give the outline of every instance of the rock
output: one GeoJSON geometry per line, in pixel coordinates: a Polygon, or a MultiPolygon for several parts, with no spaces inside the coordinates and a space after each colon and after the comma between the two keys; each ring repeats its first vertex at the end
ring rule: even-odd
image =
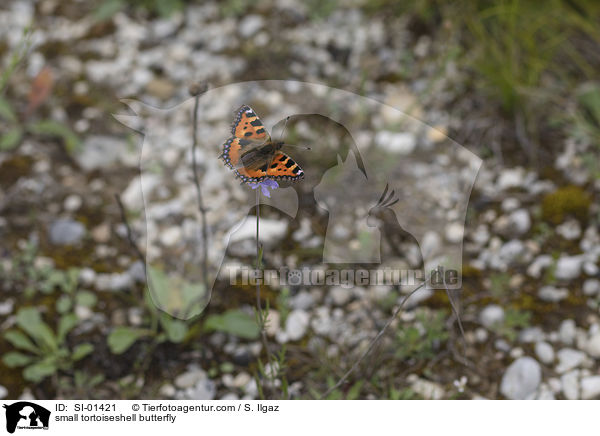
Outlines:
{"type": "Polygon", "coordinates": [[[553,363],[555,355],[553,348],[551,345],[544,341],[539,341],[541,342],[536,342],[535,347],[535,352],[540,361],[545,364],[549,364],[553,363]]]}
{"type": "Polygon", "coordinates": [[[475,330],[474,336],[475,334],[475,339],[478,343],[482,343],[486,342],[489,336],[487,331],[480,327],[475,330]]]}
{"type": "Polygon", "coordinates": [[[522,255],[525,249],[524,244],[520,240],[514,239],[503,244],[498,253],[499,261],[504,265],[509,265],[513,263],[518,257],[522,255]]]}
{"type": "Polygon", "coordinates": [[[252,36],[258,32],[264,25],[264,19],[261,15],[251,14],[246,16],[239,22],[238,31],[240,35],[244,38],[248,38],[252,36]]]}
{"type": "Polygon", "coordinates": [[[460,223],[452,223],[446,226],[445,232],[445,236],[446,240],[452,243],[458,243],[462,241],[464,234],[464,225],[460,223]]]}
{"type": "Polygon", "coordinates": [[[0,399],[4,399],[8,394],[8,390],[4,386],[0,385],[0,399]]]}
{"type": "Polygon", "coordinates": [[[588,340],[585,348],[587,353],[594,358],[599,359],[600,359],[600,332],[591,336],[589,340],[588,340]]]}
{"type": "Polygon", "coordinates": [[[519,341],[527,343],[536,342],[545,340],[545,335],[541,328],[537,327],[530,327],[522,330],[519,334],[519,341]]]}
{"type": "Polygon", "coordinates": [[[541,300],[549,302],[556,302],[560,301],[564,299],[568,296],[568,290],[565,288],[557,288],[553,286],[543,286],[538,292],[538,296],[541,300]]]}
{"type": "Polygon", "coordinates": [[[131,277],[126,271],[122,273],[102,273],[98,274],[95,281],[95,285],[98,290],[103,291],[117,291],[127,289],[133,285],[133,281],[131,277]]]}
{"type": "Polygon", "coordinates": [[[505,317],[503,308],[497,305],[492,304],[487,306],[480,312],[479,319],[480,323],[487,328],[491,328],[499,325],[503,323],[505,317]]]}
{"type": "Polygon", "coordinates": [[[527,270],[527,274],[532,277],[537,278],[541,277],[542,270],[552,265],[554,261],[550,255],[540,255],[530,264],[527,270]]]}
{"type": "Polygon", "coordinates": [[[106,243],[110,240],[111,232],[110,225],[107,223],[103,223],[92,229],[91,234],[95,242],[100,243],[106,243]]]}
{"type": "Polygon", "coordinates": [[[411,389],[416,393],[426,400],[439,400],[443,399],[445,392],[442,386],[438,385],[438,384],[421,378],[417,378],[411,385],[411,389]]]}
{"type": "Polygon", "coordinates": [[[582,352],[574,349],[568,348],[564,348],[558,351],[557,355],[559,362],[555,369],[559,373],[564,373],[578,367],[584,362],[585,358],[585,354],[582,352]]]}
{"type": "Polygon", "coordinates": [[[307,310],[313,306],[315,302],[313,295],[305,291],[301,291],[295,296],[290,299],[290,307],[295,308],[293,309],[307,310]]]}
{"type": "Polygon", "coordinates": [[[571,345],[574,341],[577,334],[575,320],[567,319],[562,322],[559,329],[559,336],[561,341],[567,345],[571,345]]]}
{"type": "MultiPolygon", "coordinates": [[[[263,244],[274,244],[284,237],[288,226],[287,222],[279,220],[260,218],[260,239],[263,244]]],[[[254,239],[256,236],[256,216],[249,216],[235,232],[229,234],[231,243],[248,239],[254,239]]],[[[235,229],[238,226],[234,226],[235,229]]]]}
{"type": "Polygon", "coordinates": [[[600,376],[589,376],[581,378],[581,398],[585,400],[594,399],[600,396],[600,376]]]}
{"type": "Polygon", "coordinates": [[[375,135],[375,142],[377,146],[389,152],[404,155],[410,154],[415,148],[417,143],[415,135],[409,132],[395,132],[382,130],[375,135]]]}
{"type": "Polygon", "coordinates": [[[509,217],[509,227],[514,236],[520,236],[526,233],[530,229],[531,225],[531,220],[528,211],[525,209],[520,209],[511,213],[509,217]]]}
{"type": "Polygon", "coordinates": [[[579,223],[577,220],[571,219],[556,227],[556,233],[568,240],[573,240],[578,239],[581,235],[582,231],[579,223]]]}
{"type": "Polygon", "coordinates": [[[252,377],[247,373],[245,372],[241,372],[234,378],[232,382],[232,386],[238,388],[242,388],[247,385],[250,381],[252,377]]]}
{"type": "Polygon", "coordinates": [[[178,388],[182,389],[186,389],[195,386],[199,381],[207,378],[206,372],[201,369],[193,369],[181,374],[176,377],[174,383],[178,388]]]}
{"type": "Polygon", "coordinates": [[[168,383],[163,385],[162,385],[160,389],[159,390],[159,394],[164,397],[166,398],[170,398],[174,397],[176,393],[176,389],[175,388],[172,384],[168,383]]]}
{"type": "Polygon", "coordinates": [[[578,383],[579,375],[579,370],[574,370],[576,371],[571,371],[565,374],[561,377],[562,390],[565,398],[571,400],[575,400],[579,398],[579,381],[578,383]]]}
{"type": "Polygon", "coordinates": [[[57,220],[50,226],[49,233],[50,243],[57,245],[74,245],[80,242],[83,238],[86,232],[84,225],[77,221],[68,218],[66,219],[61,219],[57,220]]]}
{"type": "Polygon", "coordinates": [[[148,82],[146,86],[146,90],[149,94],[158,98],[162,100],[167,100],[172,97],[175,91],[174,85],[168,80],[160,78],[154,78],[148,82]]]}
{"type": "Polygon", "coordinates": [[[352,295],[352,290],[345,288],[341,286],[335,286],[330,291],[330,295],[332,300],[334,304],[338,306],[342,306],[346,304],[351,299],[352,295]]]}
{"type": "Polygon", "coordinates": [[[186,397],[192,400],[211,400],[215,398],[216,394],[216,385],[211,379],[206,378],[201,380],[192,388],[188,388],[186,391],[186,397]]]}
{"type": "Polygon", "coordinates": [[[585,295],[589,296],[593,296],[599,293],[600,291],[600,280],[596,279],[587,279],[583,284],[582,288],[585,295]]]}
{"type": "Polygon", "coordinates": [[[497,190],[505,190],[510,188],[519,187],[523,186],[524,177],[524,173],[522,168],[516,168],[512,169],[504,169],[498,178],[497,185],[497,190]]]}
{"type": "Polygon", "coordinates": [[[500,387],[500,391],[506,398],[511,399],[520,400],[533,398],[537,389],[541,382],[541,366],[535,359],[526,356],[515,360],[507,369],[502,378],[500,387]]]}
{"type": "Polygon", "coordinates": [[[160,237],[160,241],[164,246],[169,247],[175,246],[182,238],[182,232],[181,228],[177,226],[173,226],[168,228],[162,232],[161,231],[160,237]]]}
{"type": "Polygon", "coordinates": [[[306,333],[308,328],[309,322],[309,315],[306,311],[300,310],[294,310],[287,316],[286,327],[285,332],[289,340],[293,341],[301,339],[306,333]]]}
{"type": "Polygon", "coordinates": [[[12,313],[14,306],[14,300],[11,298],[9,298],[4,301],[0,302],[0,315],[4,316],[9,314],[12,313]]]}
{"type": "Polygon", "coordinates": [[[541,385],[535,398],[537,400],[555,400],[555,397],[553,392],[549,386],[543,383],[541,385]]]}
{"type": "Polygon", "coordinates": [[[98,135],[88,135],[83,144],[81,151],[73,155],[78,163],[85,171],[89,172],[99,169],[109,169],[117,165],[135,166],[140,157],[130,152],[127,142],[122,138],[118,137],[98,135]]]}
{"type": "Polygon", "coordinates": [[[555,275],[557,279],[562,280],[571,280],[576,278],[580,275],[582,266],[583,260],[582,256],[562,256],[557,260],[555,275]]]}
{"type": "Polygon", "coordinates": [[[76,211],[80,208],[82,204],[82,200],[81,196],[73,194],[66,197],[63,203],[63,208],[67,211],[72,212],[76,211]]]}

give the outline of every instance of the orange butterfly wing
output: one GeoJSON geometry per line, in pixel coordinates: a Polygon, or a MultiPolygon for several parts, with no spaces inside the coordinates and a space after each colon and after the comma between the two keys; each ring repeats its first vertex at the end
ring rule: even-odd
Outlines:
{"type": "Polygon", "coordinates": [[[246,105],[242,105],[236,113],[232,127],[232,134],[236,137],[244,139],[268,141],[271,139],[262,122],[253,110],[253,109],[246,105]]]}

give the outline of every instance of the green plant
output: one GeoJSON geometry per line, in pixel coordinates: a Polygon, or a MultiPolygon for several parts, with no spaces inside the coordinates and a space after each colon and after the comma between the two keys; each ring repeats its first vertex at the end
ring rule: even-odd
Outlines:
{"type": "Polygon", "coordinates": [[[508,340],[513,341],[517,338],[519,330],[528,327],[530,324],[531,316],[531,312],[512,308],[508,308],[505,312],[504,322],[494,327],[493,330],[498,334],[507,338],[508,340]]]}
{"type": "Polygon", "coordinates": [[[42,319],[36,308],[28,307],[19,310],[16,316],[16,324],[19,329],[12,329],[4,333],[4,338],[20,351],[11,351],[5,354],[2,359],[6,367],[24,367],[23,376],[27,381],[38,382],[61,371],[70,371],[76,362],[84,358],[93,351],[93,346],[88,343],[83,343],[70,347],[67,342],[67,334],[78,325],[78,317],[72,313],[62,315],[59,319],[55,331],[46,323],[42,319]]]}
{"type": "Polygon", "coordinates": [[[136,9],[144,10],[152,14],[156,14],[163,18],[168,18],[174,13],[183,9],[186,0],[105,0],[93,11],[93,18],[98,21],[103,21],[109,19],[118,12],[123,10],[130,6],[136,9]]]}
{"type": "Polygon", "coordinates": [[[421,361],[435,357],[440,346],[448,339],[449,335],[445,325],[446,313],[442,310],[429,313],[422,311],[418,311],[416,324],[409,326],[401,325],[396,334],[396,343],[397,349],[395,354],[398,359],[421,361]]]}

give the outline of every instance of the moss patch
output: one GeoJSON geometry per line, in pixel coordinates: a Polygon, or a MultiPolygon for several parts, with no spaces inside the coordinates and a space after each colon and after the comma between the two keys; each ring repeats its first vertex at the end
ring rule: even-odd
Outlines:
{"type": "Polygon", "coordinates": [[[564,218],[571,217],[575,218],[581,222],[585,222],[588,217],[589,210],[591,203],[591,196],[579,187],[570,185],[559,189],[545,196],[542,202],[542,218],[548,222],[557,225],[564,221],[564,218]]]}

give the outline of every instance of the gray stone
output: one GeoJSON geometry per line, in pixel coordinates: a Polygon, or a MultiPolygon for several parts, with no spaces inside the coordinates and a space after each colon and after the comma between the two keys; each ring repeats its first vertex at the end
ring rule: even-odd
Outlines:
{"type": "Polygon", "coordinates": [[[174,385],[181,389],[186,389],[194,386],[201,380],[207,378],[206,372],[201,369],[192,369],[175,377],[174,385]]]}
{"type": "Polygon", "coordinates": [[[94,135],[88,135],[83,145],[81,152],[74,154],[79,165],[86,171],[92,171],[98,169],[106,169],[111,167],[116,164],[123,165],[135,165],[139,157],[135,154],[130,152],[128,145],[124,139],[118,137],[94,135]]]}
{"type": "Polygon", "coordinates": [[[549,302],[558,302],[564,299],[568,296],[568,290],[564,288],[557,288],[553,286],[543,286],[538,292],[538,296],[541,300],[549,302]]]}
{"type": "Polygon", "coordinates": [[[86,231],[84,225],[77,221],[68,218],[66,219],[60,219],[51,224],[49,233],[50,243],[57,245],[74,245],[80,242],[85,235],[86,231]]]}
{"type": "Polygon", "coordinates": [[[252,36],[256,33],[263,27],[264,23],[264,19],[261,15],[252,14],[246,16],[239,22],[238,31],[240,35],[244,38],[248,38],[252,36]]]}
{"type": "Polygon", "coordinates": [[[565,373],[579,366],[584,362],[585,358],[585,354],[582,352],[574,349],[568,348],[564,348],[558,351],[557,355],[559,362],[555,369],[559,373],[565,373]]]}
{"type": "Polygon", "coordinates": [[[559,258],[557,262],[556,267],[555,275],[557,279],[562,280],[571,280],[576,278],[580,275],[583,259],[581,256],[564,256],[559,258]]]}
{"type": "Polygon", "coordinates": [[[515,360],[507,369],[502,378],[500,387],[500,391],[506,398],[518,400],[533,398],[537,389],[541,382],[541,366],[535,359],[526,356],[515,360]]]}
{"type": "Polygon", "coordinates": [[[531,220],[528,211],[524,209],[520,209],[511,213],[509,217],[509,231],[515,236],[519,236],[525,234],[530,229],[531,225],[531,220]]]}
{"type": "Polygon", "coordinates": [[[286,322],[286,327],[285,332],[289,340],[293,341],[301,339],[306,333],[308,328],[309,322],[309,315],[306,311],[300,310],[293,310],[288,316],[286,322]]]}
{"type": "Polygon", "coordinates": [[[4,399],[8,394],[8,392],[7,388],[1,385],[0,386],[0,399],[4,399]]]}
{"type": "Polygon", "coordinates": [[[201,380],[192,388],[188,388],[186,391],[186,395],[189,399],[194,400],[213,400],[216,395],[216,385],[211,379],[206,378],[201,380]]]}
{"type": "Polygon", "coordinates": [[[334,304],[338,306],[342,306],[346,304],[351,299],[352,295],[352,290],[350,289],[339,286],[335,286],[330,291],[330,296],[334,304]]]}
{"type": "Polygon", "coordinates": [[[530,327],[522,330],[519,334],[519,341],[527,343],[536,342],[545,340],[545,335],[541,328],[537,327],[530,327]]]}
{"type": "Polygon", "coordinates": [[[567,345],[571,345],[574,341],[576,337],[576,333],[577,333],[575,321],[571,319],[567,319],[562,322],[559,329],[559,336],[561,341],[567,345]]]}
{"type": "Polygon", "coordinates": [[[587,340],[586,349],[587,353],[594,358],[600,359],[600,332],[593,335],[592,335],[588,341],[587,340]]]}
{"type": "Polygon", "coordinates": [[[599,293],[600,291],[600,280],[596,279],[587,279],[583,284],[582,288],[585,295],[589,296],[593,296],[599,293]]]}
{"type": "Polygon", "coordinates": [[[535,344],[535,352],[540,361],[545,364],[549,364],[553,363],[555,355],[553,348],[551,345],[544,341],[540,341],[535,344]]]}
{"type": "Polygon", "coordinates": [[[565,398],[571,400],[575,400],[579,398],[579,370],[575,370],[569,372],[565,374],[561,377],[562,390],[565,398]]]}
{"type": "Polygon", "coordinates": [[[479,319],[480,323],[487,328],[490,328],[496,326],[501,325],[504,321],[505,316],[503,308],[497,305],[492,304],[487,306],[480,312],[479,319]]]}
{"type": "Polygon", "coordinates": [[[600,376],[589,376],[581,378],[581,398],[585,400],[594,399],[600,396],[600,376]]]}

